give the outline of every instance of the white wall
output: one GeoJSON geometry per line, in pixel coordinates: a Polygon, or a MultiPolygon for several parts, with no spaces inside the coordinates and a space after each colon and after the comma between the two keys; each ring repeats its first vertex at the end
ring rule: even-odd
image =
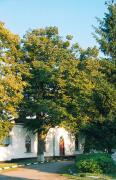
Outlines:
{"type": "MultiPolygon", "coordinates": [[[[21,124],[16,124],[18,125],[15,125],[10,133],[12,139],[12,143],[7,147],[1,147],[0,145],[0,161],[4,161],[13,159],[22,158],[26,158],[37,157],[37,135],[34,135],[26,131],[21,124]],[[26,153],[25,142],[25,138],[28,134],[31,138],[31,153],[26,153]]],[[[56,127],[54,128],[50,128],[47,134],[46,139],[46,152],[43,154],[47,157],[48,156],[60,156],[59,147],[60,136],[61,137],[65,138],[64,139],[65,155],[68,156],[82,153],[83,151],[84,138],[80,137],[79,138],[79,151],[76,151],[75,153],[75,137],[70,133],[63,128],[56,127]]]]}
{"type": "Polygon", "coordinates": [[[111,156],[112,158],[115,162],[116,164],[116,152],[114,152],[111,156]]]}
{"type": "Polygon", "coordinates": [[[63,137],[64,139],[65,155],[67,156],[74,155],[75,153],[75,139],[73,135],[72,135],[67,131],[63,128],[56,127],[54,128],[50,128],[50,129],[47,134],[46,139],[46,152],[44,153],[46,157],[47,156],[58,156],[60,155],[59,150],[59,143],[60,137],[63,137]]]}
{"type": "Polygon", "coordinates": [[[11,144],[9,146],[5,147],[0,147],[0,161],[4,161],[13,159],[22,158],[37,157],[37,135],[34,135],[26,131],[26,129],[24,129],[22,125],[16,124],[18,125],[15,125],[10,133],[11,137],[11,144]],[[25,142],[25,138],[28,134],[31,138],[31,153],[26,153],[25,142]]]}
{"type": "Polygon", "coordinates": [[[82,154],[84,150],[85,138],[84,136],[80,135],[78,137],[78,150],[75,151],[75,154],[82,154]]]}

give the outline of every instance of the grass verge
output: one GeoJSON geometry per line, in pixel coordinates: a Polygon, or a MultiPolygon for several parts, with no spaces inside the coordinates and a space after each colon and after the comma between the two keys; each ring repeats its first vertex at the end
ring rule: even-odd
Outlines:
{"type": "Polygon", "coordinates": [[[17,165],[16,163],[0,163],[0,168],[9,167],[17,165]]]}

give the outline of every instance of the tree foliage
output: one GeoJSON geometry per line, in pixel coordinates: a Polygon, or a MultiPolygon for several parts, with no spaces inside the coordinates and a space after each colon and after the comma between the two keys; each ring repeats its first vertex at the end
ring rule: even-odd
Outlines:
{"type": "Polygon", "coordinates": [[[78,44],[70,46],[70,38],[66,39],[66,41],[62,40],[58,33],[58,29],[55,27],[48,27],[44,29],[39,29],[33,30],[27,33],[24,38],[22,48],[24,55],[23,60],[27,65],[30,72],[30,76],[25,77],[29,85],[25,90],[24,96],[24,100],[21,106],[21,111],[20,118],[23,119],[26,127],[34,132],[39,132],[39,134],[46,134],[49,128],[57,125],[64,126],[73,133],[77,136],[80,131],[86,134],[87,127],[91,126],[94,122],[103,123],[109,119],[110,122],[114,120],[115,116],[115,104],[116,100],[115,81],[115,65],[111,62],[104,60],[98,60],[98,51],[96,47],[90,48],[86,50],[81,49],[78,44]]]}
{"type": "MultiPolygon", "coordinates": [[[[116,79],[115,74],[115,64],[106,60],[100,60],[102,61],[98,61],[98,66],[97,73],[96,75],[94,71],[90,76],[94,84],[94,88],[92,90],[91,99],[93,103],[92,111],[90,112],[91,118],[90,122],[87,123],[82,129],[82,131],[85,135],[86,139],[85,150],[89,151],[91,149],[107,150],[110,153],[112,148],[116,147],[114,139],[116,138],[115,128],[116,118],[116,92],[115,83],[116,79]]],[[[95,63],[95,61],[92,62],[95,63]]],[[[89,107],[90,109],[90,104],[89,107]]]]}
{"type": "Polygon", "coordinates": [[[113,0],[112,2],[108,3],[107,1],[107,8],[108,12],[104,16],[103,20],[98,19],[99,25],[98,29],[95,26],[95,30],[96,34],[95,37],[100,46],[101,51],[106,55],[107,55],[107,59],[98,60],[100,64],[99,71],[101,75],[97,77],[94,90],[93,93],[93,100],[95,107],[97,113],[92,120],[91,123],[88,123],[83,130],[84,134],[85,134],[86,138],[85,150],[89,151],[92,147],[94,149],[106,151],[111,153],[111,149],[116,147],[116,141],[115,143],[116,135],[116,128],[115,130],[116,124],[116,82],[116,68],[115,64],[116,56],[116,5],[113,0]]]}
{"type": "Polygon", "coordinates": [[[4,143],[3,143],[5,138],[9,136],[9,131],[12,129],[13,125],[13,124],[8,121],[0,121],[0,145],[4,145],[4,143]]]}
{"type": "Polygon", "coordinates": [[[116,120],[114,119],[108,119],[112,117],[111,116],[106,120],[101,122],[99,121],[94,121],[90,124],[88,124],[84,130],[84,132],[86,135],[85,152],[88,152],[93,149],[96,150],[100,150],[110,153],[113,151],[111,150],[116,148],[116,120]]]}
{"type": "Polygon", "coordinates": [[[57,27],[47,27],[49,28],[32,30],[31,32],[28,32],[23,40],[23,44],[24,60],[28,64],[30,71],[30,77],[26,78],[30,86],[25,89],[25,95],[24,104],[22,105],[21,118],[26,119],[25,123],[29,127],[35,131],[42,133],[46,129],[48,130],[50,126],[54,126],[60,124],[64,117],[68,115],[65,108],[65,104],[68,100],[68,95],[65,94],[66,85],[66,81],[68,77],[68,71],[73,73],[72,67],[76,65],[72,65],[77,61],[73,61],[75,56],[71,53],[69,46],[70,46],[70,40],[63,41],[59,35],[57,27]],[[37,116],[33,121],[31,116],[37,116]],[[25,117],[30,116],[28,120],[25,117]]]}
{"type": "Polygon", "coordinates": [[[23,43],[24,61],[28,64],[30,71],[30,75],[27,79],[29,86],[25,90],[25,96],[23,106],[22,104],[21,118],[26,119],[24,122],[28,128],[36,132],[46,132],[51,126],[60,125],[66,126],[71,131],[76,134],[78,131],[80,126],[86,122],[89,121],[91,112],[93,107],[93,103],[91,98],[92,90],[94,86],[90,78],[89,70],[86,71],[86,66],[90,67],[95,73],[99,74],[95,68],[99,65],[96,59],[95,64],[93,60],[97,54],[96,48],[91,48],[86,50],[80,51],[77,46],[74,49],[74,45],[70,46],[70,38],[66,39],[66,41],[62,40],[58,33],[58,29],[55,27],[50,27],[43,29],[37,29],[27,33],[23,39],[23,43]],[[80,56],[81,57],[82,52],[85,56],[86,61],[80,61],[77,57],[77,53],[81,53],[80,56]],[[25,118],[30,115],[30,118],[25,118]],[[31,119],[35,116],[34,120],[31,119]],[[88,58],[86,58],[86,53],[87,55],[88,58]]]}
{"type": "Polygon", "coordinates": [[[98,57],[99,52],[96,47],[84,49],[81,48],[78,43],[72,45],[71,41],[73,37],[71,35],[67,35],[64,41],[60,36],[57,27],[48,27],[41,29],[35,29],[27,32],[22,40],[16,35],[15,35],[5,28],[3,23],[0,23],[0,135],[1,139],[6,136],[11,128],[11,123],[8,122],[13,118],[16,118],[22,121],[27,129],[39,134],[39,138],[43,140],[45,137],[46,133],[50,127],[63,126],[68,130],[69,130],[77,137],[80,132],[84,133],[86,137],[86,148],[88,149],[93,148],[102,149],[102,150],[114,148],[114,139],[116,139],[115,129],[116,107],[116,70],[114,62],[115,58],[115,28],[112,27],[112,23],[115,23],[115,4],[111,4],[107,7],[109,12],[105,14],[105,18],[100,23],[99,29],[96,27],[96,32],[99,36],[97,39],[103,52],[110,57],[110,61],[98,57]],[[102,144],[102,148],[99,144],[102,144]]]}
{"type": "Polygon", "coordinates": [[[106,3],[107,5],[107,12],[106,12],[104,17],[101,21],[98,17],[99,26],[97,29],[95,26],[95,33],[96,33],[95,37],[100,46],[101,51],[113,61],[115,62],[116,60],[116,3],[114,2],[110,2],[112,3],[106,3]]]}
{"type": "Polygon", "coordinates": [[[23,71],[22,65],[20,63],[20,58],[21,54],[20,47],[20,40],[18,35],[15,35],[9,31],[9,30],[4,27],[4,23],[0,22],[0,127],[1,125],[0,132],[0,136],[1,138],[3,133],[4,135],[6,130],[8,132],[9,127],[8,129],[7,127],[9,126],[10,128],[9,121],[11,119],[17,117],[17,110],[18,106],[21,101],[23,97],[22,92],[25,84],[23,80],[21,75],[23,71]],[[4,122],[4,121],[8,121],[9,122],[4,122]],[[6,128],[4,127],[7,126],[6,128]]]}

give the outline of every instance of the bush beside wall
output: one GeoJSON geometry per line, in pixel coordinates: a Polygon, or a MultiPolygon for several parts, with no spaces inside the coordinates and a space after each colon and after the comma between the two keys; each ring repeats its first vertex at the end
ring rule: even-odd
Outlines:
{"type": "Polygon", "coordinates": [[[76,158],[76,163],[77,171],[80,173],[87,173],[85,172],[92,173],[111,173],[113,170],[115,165],[113,160],[112,160],[110,155],[106,153],[92,153],[90,154],[85,154],[81,155],[76,158]]]}

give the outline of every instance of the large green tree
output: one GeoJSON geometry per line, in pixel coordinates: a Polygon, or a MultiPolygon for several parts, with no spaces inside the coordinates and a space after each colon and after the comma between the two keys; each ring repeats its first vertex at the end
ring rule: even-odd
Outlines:
{"type": "Polygon", "coordinates": [[[10,131],[12,124],[11,126],[10,120],[16,118],[18,114],[18,106],[21,101],[23,97],[23,96],[22,92],[25,85],[24,81],[22,81],[22,75],[21,77],[23,70],[22,65],[20,62],[21,53],[20,48],[20,40],[19,36],[12,33],[7,29],[5,28],[4,23],[0,22],[0,143],[6,135],[8,135],[9,129],[10,131]]]}
{"type": "Polygon", "coordinates": [[[113,1],[109,2],[111,3],[107,2],[106,1],[107,8],[107,12],[105,14],[103,19],[102,20],[98,18],[99,25],[97,29],[95,26],[95,37],[100,46],[101,51],[107,56],[108,56],[109,59],[115,62],[116,60],[116,3],[113,1]]]}
{"type": "Polygon", "coordinates": [[[116,131],[115,127],[116,121],[116,83],[115,85],[116,79],[116,68],[115,64],[116,58],[116,3],[113,1],[109,1],[111,2],[106,2],[107,7],[107,11],[104,16],[103,20],[98,19],[99,25],[98,29],[95,26],[95,33],[96,31],[95,37],[100,46],[101,51],[102,51],[107,58],[100,61],[99,60],[100,64],[99,71],[101,74],[97,79],[93,93],[93,99],[96,109],[97,114],[98,114],[90,123],[85,126],[84,132],[86,136],[86,141],[85,148],[86,150],[90,150],[91,148],[101,150],[106,150],[106,151],[111,153],[111,149],[116,148],[116,131]]]}
{"type": "MultiPolygon", "coordinates": [[[[47,27],[49,28],[32,30],[26,34],[23,40],[22,48],[24,53],[24,63],[28,64],[28,68],[30,69],[30,77],[25,77],[29,85],[25,90],[24,101],[21,106],[21,111],[20,118],[23,119],[26,127],[34,132],[38,132],[40,137],[47,132],[49,128],[58,125],[64,126],[71,131],[76,134],[81,126],[82,122],[84,123],[88,121],[88,116],[86,112],[88,108],[89,100],[92,104],[91,97],[91,91],[93,87],[91,80],[86,72],[82,71],[80,62],[77,58],[76,54],[79,53],[78,47],[74,46],[70,46],[70,42],[71,36],[67,36],[67,38],[64,42],[59,35],[57,27],[47,27]],[[77,49],[77,53],[75,49],[77,49]]],[[[88,112],[89,115],[89,109],[88,112]]]]}
{"type": "MultiPolygon", "coordinates": [[[[30,71],[30,75],[24,77],[27,81],[29,86],[25,90],[24,96],[24,100],[21,106],[20,117],[23,120],[26,127],[34,132],[38,132],[40,140],[45,135],[49,128],[58,125],[64,126],[77,136],[78,136],[79,131],[89,124],[95,121],[101,122],[109,116],[109,114],[113,114],[115,109],[115,98],[113,90],[115,89],[112,83],[110,72],[110,65],[107,65],[107,61],[99,61],[97,55],[98,55],[98,51],[95,47],[84,50],[80,49],[78,45],[70,46],[70,41],[69,35],[67,41],[63,41],[60,37],[58,33],[58,29],[55,27],[47,27],[49,28],[32,30],[26,34],[23,40],[22,49],[24,54],[23,61],[28,67],[30,71]],[[109,67],[109,73],[105,71],[105,67],[108,70],[109,67]]],[[[39,145],[40,154],[41,150],[42,145],[39,145]]]]}
{"type": "MultiPolygon", "coordinates": [[[[63,41],[59,35],[57,27],[49,27],[44,29],[38,29],[28,32],[23,40],[23,44],[22,48],[24,53],[24,61],[27,64],[30,71],[30,77],[25,77],[29,85],[25,90],[24,98],[24,102],[21,107],[21,114],[20,118],[23,119],[26,127],[34,132],[38,132],[39,136],[39,139],[42,139],[50,127],[60,124],[64,118],[68,115],[66,111],[65,106],[63,103],[67,101],[67,96],[63,92],[63,88],[65,84],[65,80],[66,73],[64,69],[68,67],[69,69],[70,64],[73,63],[74,56],[71,52],[69,48],[70,44],[69,40],[63,41]],[[65,67],[64,63],[68,63],[69,66],[65,67]]],[[[41,144],[39,148],[41,154],[41,148],[40,150],[41,144]]]]}
{"type": "Polygon", "coordinates": [[[90,74],[90,76],[93,80],[94,84],[94,87],[92,91],[92,101],[94,106],[93,107],[94,112],[93,116],[88,124],[86,124],[82,131],[83,131],[86,137],[85,152],[86,150],[88,151],[93,148],[93,149],[102,150],[109,152],[111,152],[111,149],[116,148],[116,140],[115,142],[116,136],[115,126],[116,122],[116,92],[115,83],[116,79],[115,74],[116,71],[114,63],[111,62],[106,60],[97,61],[99,62],[99,67],[97,70],[99,73],[99,75],[94,75],[94,80],[90,74]]]}
{"type": "MultiPolygon", "coordinates": [[[[43,138],[49,128],[58,125],[64,126],[72,132],[77,136],[80,130],[85,133],[88,138],[92,138],[87,134],[91,134],[90,127],[93,127],[93,124],[98,124],[102,126],[108,124],[106,123],[109,119],[109,123],[114,122],[115,116],[115,102],[116,98],[115,93],[115,66],[112,62],[98,59],[98,51],[96,47],[91,48],[87,48],[86,50],[81,49],[78,44],[70,45],[71,36],[68,36],[64,42],[58,33],[58,29],[55,27],[48,27],[44,29],[36,29],[28,32],[25,36],[22,41],[22,50],[24,55],[21,61],[29,68],[29,72],[28,76],[23,76],[28,83],[28,87],[26,87],[24,94],[24,99],[20,109],[20,119],[24,120],[24,124],[28,129],[38,133],[43,145],[43,138]]],[[[43,153],[43,149],[42,145],[39,145],[39,153],[43,153]]],[[[104,148],[110,149],[108,143],[104,148]]],[[[101,138],[103,133],[99,134],[101,138]]]]}

